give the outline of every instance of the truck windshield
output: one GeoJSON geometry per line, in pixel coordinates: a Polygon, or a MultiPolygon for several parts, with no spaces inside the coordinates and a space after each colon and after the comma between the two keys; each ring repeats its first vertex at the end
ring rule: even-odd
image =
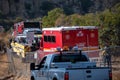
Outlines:
{"type": "Polygon", "coordinates": [[[31,31],[33,30],[27,32],[34,32],[34,34],[42,34],[42,31],[36,30],[31,31]]]}
{"type": "Polygon", "coordinates": [[[58,57],[58,55],[54,57],[53,62],[69,62],[73,61],[78,62],[84,62],[88,61],[87,57],[84,55],[59,55],[58,57]]]}

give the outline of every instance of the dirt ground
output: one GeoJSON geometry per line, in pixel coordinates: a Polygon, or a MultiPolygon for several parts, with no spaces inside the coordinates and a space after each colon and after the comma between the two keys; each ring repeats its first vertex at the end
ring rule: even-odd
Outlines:
{"type": "MultiPolygon", "coordinates": [[[[8,60],[6,55],[4,54],[2,55],[0,55],[0,80],[30,80],[30,74],[29,67],[29,63],[22,63],[20,58],[16,57],[13,58],[15,65],[14,63],[15,68],[14,71],[11,71],[9,65],[10,64],[8,60]]],[[[120,73],[120,63],[119,62],[115,62],[113,66],[113,80],[120,80],[120,75],[119,77],[120,73]]]]}
{"type": "Polygon", "coordinates": [[[9,67],[10,64],[7,58],[7,55],[0,55],[0,80],[30,80],[30,74],[29,67],[29,63],[22,63],[20,58],[16,57],[13,58],[14,62],[14,67],[16,68],[12,69],[11,69],[10,65],[9,67]]]}

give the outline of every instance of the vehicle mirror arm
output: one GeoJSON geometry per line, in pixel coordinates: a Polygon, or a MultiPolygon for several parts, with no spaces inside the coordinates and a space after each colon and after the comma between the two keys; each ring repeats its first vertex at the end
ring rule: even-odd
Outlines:
{"type": "Polygon", "coordinates": [[[82,51],[80,49],[79,51],[80,57],[82,55],[82,51]]]}
{"type": "Polygon", "coordinates": [[[48,67],[46,64],[45,66],[46,70],[48,67]]]}

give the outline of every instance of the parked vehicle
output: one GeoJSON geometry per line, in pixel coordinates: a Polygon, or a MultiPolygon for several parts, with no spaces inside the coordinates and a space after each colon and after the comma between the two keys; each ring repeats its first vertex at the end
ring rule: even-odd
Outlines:
{"type": "Polygon", "coordinates": [[[73,51],[63,52],[60,51],[60,53],[56,52],[54,52],[51,54],[46,55],[43,57],[38,65],[35,65],[35,63],[31,63],[30,67],[31,75],[31,80],[112,80],[112,75],[111,68],[109,67],[98,67],[95,62],[90,62],[90,61],[87,55],[86,54],[86,53],[75,51],[74,53],[73,51]]]}
{"type": "Polygon", "coordinates": [[[94,58],[92,59],[96,59],[97,57],[97,60],[99,56],[99,52],[96,50],[99,50],[98,34],[98,28],[95,26],[67,26],[69,27],[65,26],[61,26],[61,27],[43,28],[42,31],[42,39],[40,41],[40,48],[37,52],[37,56],[38,54],[37,58],[38,62],[39,62],[41,58],[45,56],[46,54],[50,54],[56,51],[56,48],[59,47],[63,50],[69,50],[73,48],[75,46],[77,46],[79,49],[80,50],[82,49],[83,51],[87,51],[88,54],[91,59],[94,58]],[[92,54],[94,55],[91,55],[92,54]]]}
{"type": "Polygon", "coordinates": [[[14,52],[18,55],[22,57],[22,58],[26,58],[26,55],[30,53],[31,52],[33,52],[39,49],[40,45],[40,40],[42,33],[42,26],[41,28],[40,22],[18,22],[20,23],[15,23],[14,26],[14,31],[12,35],[13,35],[13,39],[11,40],[10,45],[13,51],[14,52]]]}
{"type": "MultiPolygon", "coordinates": [[[[20,34],[23,34],[24,30],[30,30],[31,29],[33,31],[37,29],[37,30],[42,31],[41,23],[39,22],[27,22],[24,21],[16,23],[14,25],[14,30],[12,35],[14,36],[12,37],[15,37],[20,34]]],[[[41,34],[41,33],[40,32],[40,34],[41,34]]]]}

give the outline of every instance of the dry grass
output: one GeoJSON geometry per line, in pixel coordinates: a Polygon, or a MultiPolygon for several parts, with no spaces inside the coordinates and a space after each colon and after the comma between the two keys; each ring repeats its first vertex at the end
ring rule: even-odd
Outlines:
{"type": "Polygon", "coordinates": [[[4,75],[8,74],[8,65],[6,55],[0,55],[0,77],[2,76],[6,76],[4,75]]]}
{"type": "Polygon", "coordinates": [[[22,63],[20,58],[15,57],[13,58],[14,60],[16,73],[14,76],[14,74],[10,72],[9,65],[10,64],[6,62],[8,62],[7,57],[4,53],[3,55],[0,55],[0,80],[31,80],[29,79],[30,77],[29,64],[23,63],[22,63]]]}
{"type": "Polygon", "coordinates": [[[10,38],[12,38],[11,34],[8,32],[4,33],[0,33],[0,40],[6,44],[8,44],[10,38]]]}
{"type": "Polygon", "coordinates": [[[113,65],[112,64],[113,70],[113,80],[120,80],[120,56],[116,57],[112,57],[113,65]]]}
{"type": "Polygon", "coordinates": [[[113,72],[113,80],[120,80],[120,70],[117,72],[113,72]]]}

